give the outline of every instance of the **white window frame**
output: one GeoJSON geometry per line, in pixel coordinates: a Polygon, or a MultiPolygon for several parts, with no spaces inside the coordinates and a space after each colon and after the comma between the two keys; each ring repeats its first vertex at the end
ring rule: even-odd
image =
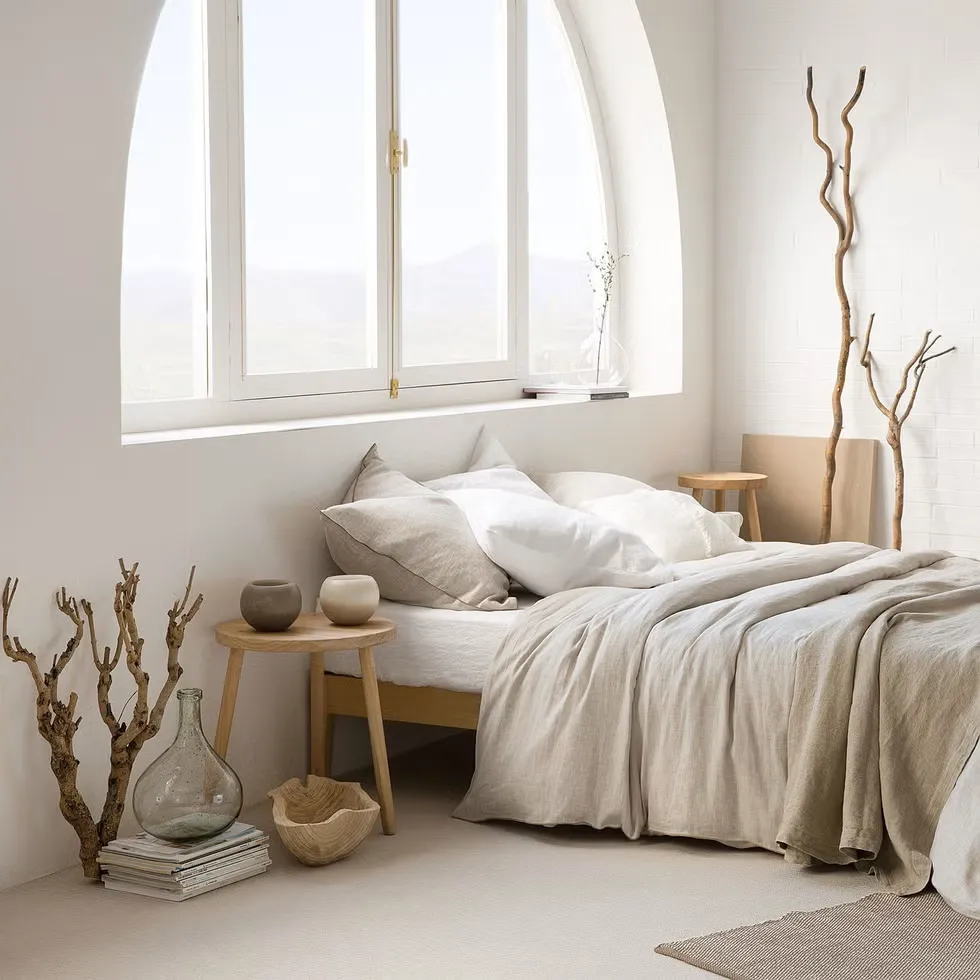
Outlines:
{"type": "MultiPolygon", "coordinates": [[[[377,241],[375,268],[369,270],[368,322],[377,324],[374,366],[362,369],[252,376],[245,372],[244,144],[241,0],[202,0],[204,21],[207,165],[208,397],[122,404],[123,431],[128,433],[409,408],[432,407],[516,398],[528,382],[529,278],[527,138],[527,0],[500,0],[506,7],[506,110],[504,150],[506,173],[505,260],[498,308],[505,321],[500,332],[507,351],[494,361],[406,367],[401,361],[400,172],[389,173],[390,136],[402,139],[397,104],[397,29],[399,0],[373,0],[376,65],[374,152],[377,241]]],[[[600,105],[583,43],[566,0],[554,0],[583,85],[598,159],[608,241],[614,252],[617,246],[615,198],[600,105]]],[[[609,329],[617,330],[613,312],[609,329]]]]}
{"type": "MultiPolygon", "coordinates": [[[[505,347],[504,355],[494,360],[437,365],[407,366],[402,360],[403,324],[400,305],[402,273],[401,258],[401,172],[393,180],[393,223],[394,231],[392,299],[393,303],[393,375],[398,381],[399,389],[498,381],[518,381],[521,377],[516,349],[521,313],[519,309],[521,281],[519,227],[527,221],[526,149],[526,113],[522,111],[526,82],[519,90],[520,80],[526,71],[526,43],[522,48],[523,24],[526,17],[525,0],[497,0],[505,6],[505,45],[500,66],[505,86],[505,118],[488,123],[488,133],[505,133],[501,161],[505,175],[506,210],[501,216],[503,227],[500,239],[506,252],[500,267],[503,271],[496,314],[505,320],[498,324],[499,336],[505,347]]],[[[401,0],[390,0],[392,15],[392,73],[397,80],[399,47],[397,28],[401,0]]],[[[399,139],[411,137],[401,126],[398,86],[392,85],[391,130],[399,139]]],[[[474,147],[472,152],[481,152],[483,148],[474,147]]]]}

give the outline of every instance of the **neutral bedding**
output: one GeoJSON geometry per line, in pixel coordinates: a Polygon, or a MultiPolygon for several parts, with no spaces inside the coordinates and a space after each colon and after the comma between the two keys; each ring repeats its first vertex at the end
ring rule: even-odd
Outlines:
{"type": "MultiPolygon", "coordinates": [[[[526,595],[518,598],[516,610],[491,612],[433,609],[382,600],[377,616],[393,620],[397,627],[397,637],[376,651],[375,661],[379,680],[407,686],[433,687],[468,693],[480,693],[492,659],[522,610],[534,604],[536,597],[526,595]]],[[[358,655],[351,652],[324,655],[327,672],[350,676],[360,676],[358,655]]]]}
{"type": "Polygon", "coordinates": [[[896,553],[851,543],[772,553],[763,548],[676,568],[678,580],[651,590],[583,589],[544,599],[519,618],[490,668],[484,687],[474,780],[456,815],[473,820],[503,818],[544,825],[573,824],[620,828],[632,838],[645,833],[693,836],[776,850],[797,863],[872,864],[884,886],[906,894],[925,887],[931,870],[930,851],[937,822],[980,732],[980,659],[975,652],[980,628],[980,563],[942,553],[896,553]]]}

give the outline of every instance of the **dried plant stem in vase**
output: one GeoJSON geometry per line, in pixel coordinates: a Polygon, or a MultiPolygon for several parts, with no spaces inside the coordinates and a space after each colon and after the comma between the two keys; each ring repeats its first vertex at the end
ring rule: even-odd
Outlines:
{"type": "Polygon", "coordinates": [[[628,362],[624,348],[610,333],[609,320],[619,264],[627,255],[615,255],[606,244],[598,254],[586,253],[591,266],[590,283],[595,300],[595,322],[593,331],[584,343],[582,349],[582,361],[584,368],[579,376],[581,383],[588,386],[619,385],[625,383],[628,370],[628,362]]]}

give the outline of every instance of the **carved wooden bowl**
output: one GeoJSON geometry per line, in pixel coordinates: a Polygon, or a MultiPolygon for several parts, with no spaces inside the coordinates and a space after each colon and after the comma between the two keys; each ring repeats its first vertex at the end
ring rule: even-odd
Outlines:
{"type": "Polygon", "coordinates": [[[305,782],[293,777],[267,794],[273,801],[273,816],[276,828],[286,848],[303,863],[312,866],[326,865],[349,855],[371,832],[379,816],[380,806],[357,783],[337,781],[309,774],[305,782]]]}

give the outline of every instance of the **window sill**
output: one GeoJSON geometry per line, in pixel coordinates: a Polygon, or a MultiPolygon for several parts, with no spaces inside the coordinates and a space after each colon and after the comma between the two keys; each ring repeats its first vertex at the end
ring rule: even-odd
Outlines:
{"type": "Polygon", "coordinates": [[[538,401],[530,398],[510,397],[495,400],[442,406],[413,408],[406,405],[384,411],[377,411],[340,415],[283,419],[270,421],[192,426],[174,429],[124,433],[121,439],[124,446],[231,437],[249,435],[368,424],[383,421],[436,418],[453,415],[519,411],[552,411],[572,408],[596,410],[598,406],[615,411],[632,403],[671,396],[665,393],[642,392],[630,395],[628,399],[585,402],[538,401]]]}

